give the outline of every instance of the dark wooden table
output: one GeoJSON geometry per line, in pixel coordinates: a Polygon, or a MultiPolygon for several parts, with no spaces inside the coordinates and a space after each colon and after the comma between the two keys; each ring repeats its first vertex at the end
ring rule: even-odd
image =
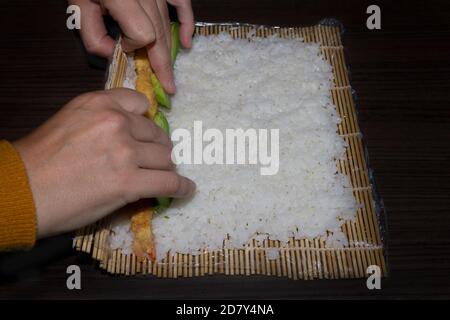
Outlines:
{"type": "MultiPolygon", "coordinates": [[[[193,2],[197,21],[235,21],[275,25],[311,25],[326,17],[338,18],[345,27],[344,39],[353,88],[357,91],[360,124],[364,133],[377,186],[387,210],[389,277],[382,280],[382,291],[367,291],[364,280],[340,280],[300,281],[263,277],[212,277],[170,280],[147,278],[121,278],[109,276],[99,271],[91,261],[69,250],[68,236],[46,240],[36,250],[26,254],[7,255],[0,258],[4,274],[0,280],[0,298],[381,298],[417,298],[450,297],[450,123],[450,3],[446,1],[374,1],[382,9],[382,31],[369,31],[365,25],[367,7],[372,1],[278,0],[204,0],[193,2]],[[73,263],[82,265],[83,290],[76,292],[66,290],[66,267],[73,263]],[[34,267],[27,266],[31,258],[39,260],[34,267]],[[11,275],[11,270],[22,270],[11,275]]],[[[0,137],[12,140],[24,135],[47,119],[71,98],[83,92],[102,88],[105,72],[90,68],[78,38],[65,28],[65,0],[18,0],[0,2],[0,137]]]]}

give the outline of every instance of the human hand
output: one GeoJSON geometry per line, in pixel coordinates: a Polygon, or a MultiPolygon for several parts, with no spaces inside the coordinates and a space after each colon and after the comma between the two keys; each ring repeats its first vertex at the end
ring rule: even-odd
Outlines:
{"type": "Polygon", "coordinates": [[[54,116],[28,136],[13,143],[20,154],[26,167],[37,212],[38,237],[48,236],[76,229],[94,222],[115,210],[138,199],[164,196],[177,197],[188,197],[194,192],[195,184],[188,179],[177,174],[171,159],[171,140],[155,123],[143,116],[149,105],[144,95],[128,89],[114,89],[84,94],[72,100],[54,116]]]}
{"type": "Polygon", "coordinates": [[[147,47],[148,53],[152,68],[167,93],[174,94],[176,89],[174,81],[170,56],[170,22],[168,12],[167,2],[176,8],[180,25],[180,43],[188,49],[191,45],[191,40],[194,30],[194,18],[190,0],[81,0],[69,0],[70,4],[78,5],[81,10],[81,26],[80,33],[84,44],[88,52],[104,57],[111,57],[114,50],[114,40],[108,36],[102,17],[103,14],[110,14],[120,26],[123,33],[122,46],[125,52],[131,52],[138,48],[147,47]]]}

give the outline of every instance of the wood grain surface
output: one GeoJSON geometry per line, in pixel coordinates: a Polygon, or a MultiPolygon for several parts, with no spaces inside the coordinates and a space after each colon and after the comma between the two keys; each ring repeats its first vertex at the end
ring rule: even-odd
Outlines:
{"type": "MultiPolygon", "coordinates": [[[[351,84],[356,91],[360,124],[368,150],[377,188],[386,208],[389,277],[382,280],[382,291],[368,291],[364,280],[336,280],[296,281],[267,277],[230,277],[222,276],[169,280],[165,279],[113,277],[101,272],[87,256],[80,256],[70,250],[70,234],[45,240],[29,253],[3,254],[0,258],[0,298],[70,298],[361,298],[450,298],[450,122],[450,3],[443,1],[376,1],[382,11],[382,30],[370,31],[365,26],[367,6],[373,1],[277,0],[193,0],[196,20],[216,22],[236,21],[272,25],[295,26],[314,25],[322,19],[332,17],[341,21],[345,29],[343,39],[351,75],[351,84]],[[77,263],[82,269],[82,290],[75,292],[66,289],[66,266],[77,263]]],[[[65,28],[65,2],[50,0],[0,1],[0,137],[12,140],[26,134],[43,122],[74,96],[87,91],[101,89],[105,79],[104,71],[90,67],[78,36],[65,28]]]]}

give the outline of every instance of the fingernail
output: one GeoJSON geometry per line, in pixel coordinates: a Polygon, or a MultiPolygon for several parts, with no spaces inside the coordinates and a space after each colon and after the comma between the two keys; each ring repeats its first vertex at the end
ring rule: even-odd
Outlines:
{"type": "Polygon", "coordinates": [[[166,89],[168,89],[168,93],[173,94],[176,92],[176,88],[175,83],[173,79],[169,80],[167,84],[168,88],[166,89]]]}
{"type": "Polygon", "coordinates": [[[196,184],[191,180],[187,178],[185,179],[187,180],[189,185],[186,191],[186,192],[185,196],[187,197],[192,196],[195,192],[196,188],[196,184]]]}
{"type": "Polygon", "coordinates": [[[187,44],[186,48],[189,48],[187,49],[191,48],[192,44],[192,39],[189,37],[186,44],[187,44]]]}

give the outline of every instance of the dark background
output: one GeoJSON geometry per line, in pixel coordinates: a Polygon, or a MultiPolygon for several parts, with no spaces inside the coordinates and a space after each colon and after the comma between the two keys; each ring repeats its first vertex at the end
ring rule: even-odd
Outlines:
{"type": "MultiPolygon", "coordinates": [[[[66,236],[45,240],[31,253],[0,256],[0,298],[381,298],[417,298],[450,297],[450,154],[449,149],[450,127],[450,1],[398,1],[252,0],[205,0],[193,2],[197,21],[224,22],[233,21],[273,25],[299,26],[315,24],[323,18],[332,17],[341,21],[345,27],[344,40],[353,88],[357,91],[359,117],[379,193],[384,200],[387,213],[389,277],[382,280],[382,291],[367,291],[364,279],[343,280],[296,281],[266,277],[211,277],[171,280],[138,277],[134,278],[114,277],[102,273],[87,257],[76,254],[70,250],[70,238],[66,236]],[[81,265],[83,290],[76,292],[66,290],[66,267],[73,263],[81,265]],[[382,12],[382,31],[370,31],[365,27],[366,9],[369,4],[379,4],[382,12]],[[30,268],[29,261],[35,261],[30,268]]],[[[75,34],[65,28],[65,1],[45,0],[0,1],[0,137],[11,140],[19,138],[43,122],[70,99],[83,92],[102,88],[105,78],[104,71],[89,67],[81,44],[75,34]]]]}

